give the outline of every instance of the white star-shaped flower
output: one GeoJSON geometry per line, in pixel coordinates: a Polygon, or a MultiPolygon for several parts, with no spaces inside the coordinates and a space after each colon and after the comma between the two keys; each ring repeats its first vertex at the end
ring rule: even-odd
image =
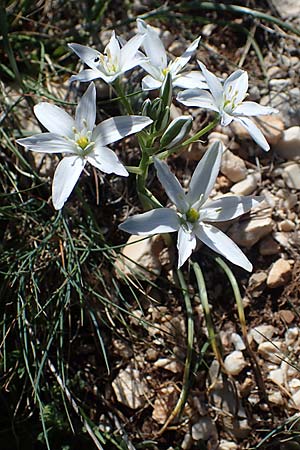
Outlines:
{"type": "Polygon", "coordinates": [[[107,145],[113,143],[126,136],[139,131],[153,122],[145,116],[121,116],[107,119],[95,127],[96,111],[96,89],[92,82],[79,102],[75,114],[75,120],[66,112],[55,105],[43,102],[34,107],[35,114],[40,122],[49,132],[39,134],[29,137],[16,140],[19,144],[34,152],[53,153],[64,153],[65,155],[58,165],[55,172],[52,187],[52,198],[55,209],[61,209],[71,193],[77,181],[87,162],[106,173],[113,173],[123,176],[128,176],[128,172],[115,154],[107,145]]]}
{"type": "Polygon", "coordinates": [[[207,199],[215,183],[220,167],[223,149],[221,143],[215,142],[208,150],[197,166],[191,179],[188,192],[185,193],[178,180],[171,172],[166,164],[158,159],[154,162],[158,177],[172,203],[176,206],[176,210],[172,208],[159,208],[128,218],[119,228],[131,234],[142,235],[150,235],[162,233],[178,232],[177,246],[178,250],[178,267],[182,266],[189,257],[196,246],[196,237],[213,250],[226,258],[233,263],[248,271],[252,271],[252,265],[245,255],[233,241],[219,229],[212,225],[213,222],[221,222],[233,219],[243,214],[259,204],[261,198],[234,196],[226,196],[211,201],[207,199]]]}
{"type": "Polygon", "coordinates": [[[137,19],[138,32],[145,37],[144,38],[142,45],[149,60],[140,61],[139,65],[150,75],[145,76],[142,81],[142,90],[151,90],[160,88],[168,72],[171,74],[174,87],[187,88],[192,88],[196,87],[205,89],[207,86],[205,79],[200,71],[181,72],[195,52],[200,41],[200,37],[193,41],[193,42],[187,49],[182,56],[177,58],[173,61],[168,62],[167,54],[163,44],[156,31],[156,30],[141,19],[137,19]]]}
{"type": "Polygon", "coordinates": [[[227,126],[233,121],[239,122],[246,129],[253,139],[263,150],[268,151],[270,147],[264,136],[260,130],[248,116],[265,115],[278,112],[276,109],[264,106],[251,101],[244,101],[247,94],[248,86],[248,75],[246,71],[239,69],[232,73],[225,81],[223,85],[217,77],[211,72],[206,69],[205,65],[198,61],[200,67],[211,92],[196,88],[184,90],[178,94],[177,100],[187,106],[192,106],[209,109],[218,112],[220,115],[222,126],[227,126]]]}
{"type": "Polygon", "coordinates": [[[137,34],[122,46],[116,36],[114,31],[108,44],[105,48],[103,54],[96,50],[89,47],[74,43],[67,44],[89,68],[82,70],[79,74],[71,76],[70,80],[71,82],[77,80],[83,82],[87,82],[99,78],[103,79],[107,83],[111,83],[122,74],[138,65],[145,57],[137,53],[139,47],[144,39],[144,35],[137,34]]]}

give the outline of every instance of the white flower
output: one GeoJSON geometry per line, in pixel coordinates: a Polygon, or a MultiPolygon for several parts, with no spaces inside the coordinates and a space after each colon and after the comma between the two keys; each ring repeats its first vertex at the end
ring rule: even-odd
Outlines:
{"type": "Polygon", "coordinates": [[[132,38],[122,46],[121,46],[113,31],[110,41],[105,48],[103,54],[89,47],[74,43],[67,44],[90,69],[86,69],[82,71],[77,75],[71,75],[70,82],[77,80],[83,82],[87,82],[99,78],[103,79],[107,83],[111,83],[122,74],[136,66],[145,58],[140,55],[142,54],[137,52],[144,38],[141,34],[138,34],[132,38]]]}
{"type": "Polygon", "coordinates": [[[266,107],[251,101],[243,101],[247,95],[248,85],[248,76],[247,72],[240,69],[232,73],[225,81],[223,85],[215,75],[206,69],[205,65],[198,61],[203,74],[209,87],[211,93],[201,89],[188,89],[179,93],[177,97],[177,100],[187,106],[192,106],[206,108],[218,112],[221,117],[221,126],[228,126],[232,121],[236,121],[245,127],[255,142],[266,151],[270,148],[265,138],[260,130],[248,116],[264,115],[279,112],[275,109],[270,107],[266,107]]]}
{"type": "Polygon", "coordinates": [[[171,172],[165,163],[155,158],[155,165],[158,177],[172,203],[176,206],[177,211],[171,208],[159,208],[128,218],[119,228],[131,234],[144,235],[150,235],[161,233],[178,232],[177,246],[179,255],[178,262],[178,267],[182,266],[189,257],[196,246],[196,237],[213,250],[226,258],[233,263],[249,271],[253,270],[250,262],[236,244],[225,234],[210,223],[215,222],[221,222],[233,219],[243,214],[259,204],[260,198],[233,196],[225,196],[212,201],[207,200],[213,187],[219,171],[222,155],[222,144],[216,141],[208,150],[197,166],[191,179],[189,189],[186,195],[177,178],[171,172]]]}
{"type": "Polygon", "coordinates": [[[186,65],[196,50],[200,40],[200,37],[193,41],[192,43],[183,54],[183,55],[168,63],[166,51],[162,42],[154,28],[147,24],[141,19],[137,19],[138,32],[145,36],[142,45],[149,60],[150,61],[142,61],[138,64],[150,75],[145,76],[142,81],[142,90],[151,90],[160,88],[168,71],[171,74],[174,87],[188,88],[192,88],[196,87],[205,89],[207,86],[205,79],[199,71],[193,71],[181,74],[181,71],[186,65]]]}
{"type": "Polygon", "coordinates": [[[87,162],[106,173],[113,173],[123,176],[128,176],[128,172],[119,160],[115,153],[106,146],[128,135],[139,131],[152,122],[149,118],[141,116],[123,116],[107,119],[95,127],[96,109],[96,89],[92,82],[79,102],[75,114],[75,120],[66,112],[57,106],[44,102],[34,106],[35,115],[41,123],[49,132],[38,134],[30,137],[17,140],[19,144],[34,152],[61,153],[66,154],[58,165],[55,171],[52,188],[52,196],[55,209],[61,209],[71,193],[77,181],[87,162]]]}

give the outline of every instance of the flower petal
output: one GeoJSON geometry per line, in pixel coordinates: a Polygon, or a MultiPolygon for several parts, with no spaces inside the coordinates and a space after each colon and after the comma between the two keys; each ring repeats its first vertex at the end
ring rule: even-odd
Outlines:
{"type": "Polygon", "coordinates": [[[104,54],[108,56],[109,60],[113,62],[114,66],[115,65],[118,69],[120,65],[121,49],[118,39],[117,39],[114,31],[112,31],[112,34],[110,39],[104,50],[104,54]]]}
{"type": "Polygon", "coordinates": [[[62,136],[73,137],[73,128],[75,123],[72,117],[66,112],[62,109],[52,104],[46,102],[42,102],[34,106],[34,112],[36,116],[39,121],[47,130],[51,132],[62,136]]]}
{"type": "Polygon", "coordinates": [[[208,92],[202,89],[195,88],[193,89],[187,89],[181,92],[177,96],[177,100],[186,106],[188,106],[204,108],[218,112],[219,112],[219,108],[216,104],[214,99],[210,92],[208,92]]]}
{"type": "Polygon", "coordinates": [[[85,128],[84,121],[87,125],[87,131],[92,131],[94,127],[96,118],[96,89],[94,83],[91,83],[81,98],[76,109],[75,118],[75,125],[77,130],[80,131],[85,128]]]}
{"type": "Polygon", "coordinates": [[[142,116],[119,116],[108,119],[97,125],[94,129],[92,135],[92,140],[98,144],[102,146],[115,142],[124,137],[137,132],[141,130],[152,123],[152,121],[150,118],[142,116]]]}
{"type": "Polygon", "coordinates": [[[123,165],[119,160],[117,156],[112,150],[107,147],[103,146],[99,146],[95,145],[93,152],[89,154],[86,158],[89,162],[91,164],[95,167],[99,169],[103,172],[108,174],[113,173],[123,176],[128,176],[128,173],[126,169],[123,165]]]}
{"type": "Polygon", "coordinates": [[[144,39],[144,35],[138,34],[134,36],[121,48],[120,57],[120,67],[123,73],[138,64],[138,60],[136,57],[138,48],[139,48],[142,43],[144,39]],[[135,63],[137,64],[132,65],[133,61],[137,62],[135,63]]]}
{"type": "Polygon", "coordinates": [[[212,72],[208,71],[205,65],[199,61],[198,62],[198,63],[200,67],[208,85],[216,104],[216,105],[221,106],[223,102],[223,87],[221,82],[212,72]]]}
{"type": "Polygon", "coordinates": [[[234,98],[234,104],[238,104],[243,101],[247,93],[248,87],[248,73],[243,70],[239,69],[234,72],[225,80],[224,85],[224,92],[226,100],[234,98]]]}
{"type": "Polygon", "coordinates": [[[245,255],[235,243],[224,233],[217,228],[208,224],[200,223],[193,229],[197,237],[210,248],[214,251],[220,254],[233,263],[241,267],[250,272],[252,271],[252,265],[248,259],[245,255]]]}
{"type": "Polygon", "coordinates": [[[58,135],[53,133],[41,133],[30,137],[18,139],[16,142],[31,151],[37,152],[48,153],[74,153],[75,148],[73,143],[58,135]]]}
{"type": "Polygon", "coordinates": [[[180,268],[186,261],[190,256],[193,250],[195,249],[196,245],[196,238],[194,234],[186,231],[183,227],[180,227],[179,231],[178,232],[177,244],[178,254],[178,268],[180,268]]]}
{"type": "Polygon", "coordinates": [[[198,46],[201,37],[197,37],[199,38],[195,39],[182,55],[181,57],[178,57],[173,61],[169,64],[169,68],[172,74],[172,76],[175,75],[182,70],[182,69],[188,62],[195,52],[198,46]]]}
{"type": "Polygon", "coordinates": [[[130,217],[121,224],[119,225],[119,229],[131,234],[142,235],[151,235],[161,233],[165,233],[174,232],[178,230],[180,226],[179,219],[177,214],[174,210],[167,208],[158,208],[141,214],[130,217]]]}
{"type": "Polygon", "coordinates": [[[152,75],[146,75],[142,80],[142,90],[144,91],[158,89],[161,87],[162,83],[163,82],[159,81],[151,76],[152,75]]]}
{"type": "Polygon", "coordinates": [[[161,69],[155,66],[149,61],[144,59],[143,61],[142,58],[139,64],[146,72],[156,80],[161,82],[162,83],[164,79],[164,77],[161,69]]]}
{"type": "Polygon", "coordinates": [[[58,210],[61,209],[71,193],[85,165],[86,161],[82,158],[73,154],[72,156],[67,156],[62,159],[58,165],[55,172],[52,187],[52,197],[54,208],[58,210]]]}
{"type": "Polygon", "coordinates": [[[158,178],[160,182],[164,188],[169,198],[172,202],[178,209],[181,213],[185,213],[189,209],[189,205],[186,199],[186,195],[176,176],[172,173],[166,163],[161,161],[157,158],[154,158],[154,163],[157,173],[158,178]]]}
{"type": "Polygon", "coordinates": [[[76,75],[72,75],[70,78],[69,82],[71,83],[74,81],[85,82],[89,82],[96,79],[100,78],[107,82],[106,79],[107,78],[100,70],[96,69],[85,69],[80,72],[76,75]]]}
{"type": "Polygon", "coordinates": [[[93,69],[97,69],[98,68],[101,56],[102,56],[100,52],[87,46],[84,46],[80,44],[73,43],[69,43],[68,46],[81,60],[91,68],[93,69]]]}
{"type": "Polygon", "coordinates": [[[175,77],[173,77],[173,86],[185,89],[196,89],[194,88],[203,89],[208,89],[208,86],[206,81],[200,70],[196,71],[197,70],[186,73],[180,74],[175,77]]]}
{"type": "Polygon", "coordinates": [[[261,105],[257,103],[249,101],[244,101],[246,102],[243,102],[235,108],[232,114],[235,115],[247,116],[266,115],[279,112],[278,111],[278,110],[274,108],[261,105]]]}
{"type": "Polygon", "coordinates": [[[241,116],[237,117],[234,117],[234,120],[238,122],[243,126],[244,126],[252,138],[263,150],[267,151],[271,148],[270,147],[263,134],[260,129],[256,126],[252,120],[246,117],[242,117],[241,116]]]}
{"type": "Polygon", "coordinates": [[[146,54],[150,59],[152,65],[162,69],[167,67],[167,57],[165,49],[163,44],[158,34],[154,28],[147,24],[141,19],[137,19],[138,32],[145,36],[144,38],[143,45],[146,54]]]}
{"type": "Polygon", "coordinates": [[[216,178],[219,172],[223,150],[222,142],[216,141],[210,146],[198,164],[194,172],[190,182],[189,191],[187,195],[187,200],[191,206],[197,209],[206,201],[215,183],[216,178]]]}
{"type": "Polygon", "coordinates": [[[263,201],[264,197],[242,196],[225,196],[212,201],[206,203],[201,209],[201,221],[215,222],[220,221],[225,221],[233,219],[249,211],[250,209],[259,205],[261,201],[263,201]]]}

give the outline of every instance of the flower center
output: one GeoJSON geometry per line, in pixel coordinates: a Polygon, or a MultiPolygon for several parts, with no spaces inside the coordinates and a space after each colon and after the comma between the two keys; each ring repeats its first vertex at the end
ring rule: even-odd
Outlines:
{"type": "Polygon", "coordinates": [[[80,137],[76,140],[76,144],[83,150],[87,147],[89,143],[89,139],[86,136],[82,136],[80,137]]]}
{"type": "Polygon", "coordinates": [[[118,61],[116,57],[114,59],[109,48],[106,48],[105,50],[105,54],[103,55],[101,54],[99,58],[100,60],[101,66],[102,64],[103,68],[108,75],[116,73],[118,70],[118,61]]]}
{"type": "Polygon", "coordinates": [[[194,208],[190,208],[186,214],[187,221],[188,220],[190,223],[194,223],[199,219],[200,215],[198,211],[194,208]]]}
{"type": "Polygon", "coordinates": [[[165,78],[166,76],[170,71],[171,70],[167,67],[163,69],[162,68],[162,73],[165,78]]]}

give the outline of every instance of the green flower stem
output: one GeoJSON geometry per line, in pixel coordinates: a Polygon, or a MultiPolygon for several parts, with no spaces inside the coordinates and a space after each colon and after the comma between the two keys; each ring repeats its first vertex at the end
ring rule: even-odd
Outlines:
{"type": "Polygon", "coordinates": [[[117,78],[112,85],[115,91],[119,97],[125,109],[129,115],[133,115],[134,113],[131,104],[125,94],[125,92],[122,84],[119,78],[117,78]]]}
{"type": "MultiPolygon", "coordinates": [[[[189,138],[185,141],[179,145],[175,147],[157,154],[156,157],[160,159],[165,159],[172,154],[178,152],[188,145],[196,141],[215,127],[218,123],[220,118],[219,115],[216,118],[205,127],[197,132],[195,135],[189,138]]],[[[153,158],[151,158],[151,163],[153,163],[153,158]]]]}
{"type": "Polygon", "coordinates": [[[194,323],[192,306],[190,296],[188,291],[187,286],[182,273],[180,269],[178,269],[177,274],[179,282],[184,299],[187,316],[187,351],[184,369],[183,380],[183,384],[181,392],[179,398],[175,407],[165,423],[156,436],[161,436],[165,431],[170,423],[178,416],[180,415],[183,409],[187,399],[190,383],[191,374],[192,370],[193,345],[194,337],[194,323]]]}

